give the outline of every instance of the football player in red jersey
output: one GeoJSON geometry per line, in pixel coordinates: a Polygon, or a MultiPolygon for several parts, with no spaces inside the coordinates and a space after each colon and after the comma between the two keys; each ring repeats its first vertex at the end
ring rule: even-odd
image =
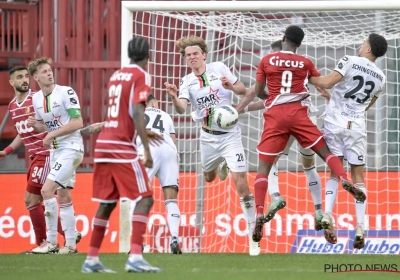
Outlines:
{"type": "Polygon", "coordinates": [[[309,93],[304,84],[305,80],[311,77],[320,76],[313,63],[307,58],[296,54],[297,49],[301,44],[304,37],[304,32],[300,27],[292,25],[286,29],[282,42],[283,48],[282,52],[269,54],[263,57],[258,67],[256,78],[255,92],[258,97],[265,100],[264,106],[268,109],[264,113],[264,128],[257,150],[259,154],[259,160],[258,173],[255,180],[255,196],[257,213],[256,226],[253,232],[253,241],[259,241],[262,237],[262,227],[265,222],[264,213],[264,203],[268,185],[268,176],[277,155],[282,153],[290,136],[294,136],[303,148],[310,148],[324,160],[332,171],[338,174],[344,188],[360,201],[364,201],[366,197],[364,193],[350,182],[339,158],[333,155],[328,148],[322,134],[309,118],[308,113],[308,107],[303,105],[302,101],[308,97],[309,93]],[[266,84],[268,88],[268,95],[264,89],[266,84]]]}
{"type": "MultiPolygon", "coordinates": [[[[100,202],[99,207],[94,219],[94,225],[87,257],[82,267],[82,273],[114,273],[116,272],[104,266],[99,259],[99,251],[110,216],[117,204],[118,200],[128,200],[137,202],[132,217],[132,229],[130,255],[125,265],[125,271],[130,272],[161,272],[160,268],[154,267],[144,260],[142,254],[143,237],[145,233],[149,213],[153,204],[152,191],[150,187],[145,167],[152,168],[153,162],[149,148],[149,132],[146,132],[146,127],[144,111],[151,85],[150,75],[145,71],[149,57],[149,44],[145,39],[138,37],[131,40],[128,45],[128,54],[131,64],[115,72],[111,77],[108,84],[109,107],[105,125],[96,142],[95,153],[95,161],[93,181],[93,200],[100,202]],[[140,136],[144,151],[143,164],[139,159],[136,144],[136,135],[140,136]]],[[[156,138],[163,139],[160,135],[153,132],[156,138]]]]}

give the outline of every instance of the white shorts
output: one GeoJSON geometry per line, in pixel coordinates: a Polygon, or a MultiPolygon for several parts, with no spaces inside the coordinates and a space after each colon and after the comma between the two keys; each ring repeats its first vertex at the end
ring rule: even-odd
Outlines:
{"type": "Polygon", "coordinates": [[[49,175],[46,177],[60,185],[60,188],[73,188],[76,180],[76,168],[79,166],[83,159],[83,152],[71,149],[59,149],[50,151],[50,165],[51,169],[49,175]]]}
{"type": "MultiPolygon", "coordinates": [[[[311,149],[306,149],[304,148],[297,142],[298,149],[301,155],[306,158],[313,158],[315,154],[315,152],[311,149]]],[[[285,155],[288,156],[290,149],[294,141],[296,140],[294,136],[291,135],[284,150],[281,154],[281,155],[285,155]]],[[[311,121],[316,125],[317,122],[316,117],[317,116],[310,116],[311,121]]]]}
{"type": "Polygon", "coordinates": [[[209,172],[213,170],[225,159],[229,168],[233,172],[247,172],[246,163],[246,159],[242,142],[241,135],[241,131],[218,135],[214,135],[204,131],[205,130],[201,129],[200,137],[201,153],[201,159],[202,167],[204,172],[209,172]]]}
{"type": "MultiPolygon", "coordinates": [[[[174,186],[179,188],[179,174],[178,155],[176,149],[167,143],[163,143],[162,145],[158,146],[150,146],[150,150],[153,161],[153,168],[146,168],[147,173],[149,178],[149,182],[151,182],[155,175],[159,179],[161,187],[174,186]]],[[[142,158],[144,151],[143,147],[138,150],[139,157],[142,158]]]]}
{"type": "Polygon", "coordinates": [[[367,136],[365,132],[356,131],[340,127],[334,124],[328,122],[324,122],[324,137],[327,143],[329,150],[335,155],[339,157],[343,157],[352,165],[365,165],[366,147],[366,142],[367,136]]]}

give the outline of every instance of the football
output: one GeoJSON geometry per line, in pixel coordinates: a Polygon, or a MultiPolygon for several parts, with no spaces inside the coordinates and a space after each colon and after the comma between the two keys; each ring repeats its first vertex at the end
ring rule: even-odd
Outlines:
{"type": "Polygon", "coordinates": [[[222,106],[216,109],[215,114],[215,119],[216,123],[220,128],[225,129],[230,129],[234,127],[237,124],[239,116],[237,110],[231,106],[225,105],[222,106]]]}

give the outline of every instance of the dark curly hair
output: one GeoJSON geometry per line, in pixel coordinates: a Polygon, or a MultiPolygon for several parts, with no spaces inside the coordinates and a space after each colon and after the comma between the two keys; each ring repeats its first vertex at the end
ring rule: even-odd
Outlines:
{"type": "Polygon", "coordinates": [[[128,57],[135,62],[137,62],[149,57],[149,44],[147,40],[141,37],[136,37],[129,41],[128,46],[128,57]]]}
{"type": "Polygon", "coordinates": [[[369,46],[370,44],[372,54],[377,58],[385,55],[386,51],[387,53],[388,44],[386,40],[383,36],[373,33],[369,35],[368,40],[369,46]]]}
{"type": "Polygon", "coordinates": [[[295,25],[290,25],[292,26],[287,27],[284,34],[285,38],[291,42],[298,47],[300,46],[305,35],[303,30],[299,27],[295,25]]]}

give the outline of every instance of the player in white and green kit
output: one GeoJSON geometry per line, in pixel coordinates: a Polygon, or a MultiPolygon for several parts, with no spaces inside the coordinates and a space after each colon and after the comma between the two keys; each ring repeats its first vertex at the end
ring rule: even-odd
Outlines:
{"type": "Polygon", "coordinates": [[[29,72],[38,83],[41,90],[34,95],[33,100],[33,105],[36,116],[30,116],[28,120],[28,125],[41,132],[47,131],[48,133],[43,141],[43,145],[47,148],[51,150],[50,157],[50,166],[51,170],[41,191],[44,200],[45,210],[46,225],[48,229],[47,238],[40,246],[32,250],[33,253],[44,253],[57,252],[59,248],[57,241],[58,205],[54,194],[57,189],[58,200],[60,204],[60,215],[62,227],[65,233],[66,245],[58,251],[62,254],[76,253],[75,226],[75,215],[70,190],[74,187],[75,181],[75,170],[83,160],[83,141],[79,130],[83,127],[83,124],[78,97],[72,88],[55,84],[52,70],[50,65],[51,60],[47,58],[42,58],[34,61],[29,64],[29,72]]]}

